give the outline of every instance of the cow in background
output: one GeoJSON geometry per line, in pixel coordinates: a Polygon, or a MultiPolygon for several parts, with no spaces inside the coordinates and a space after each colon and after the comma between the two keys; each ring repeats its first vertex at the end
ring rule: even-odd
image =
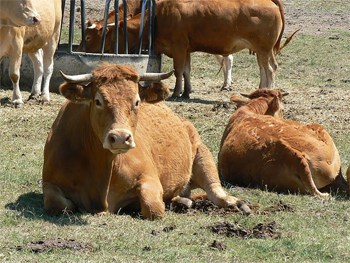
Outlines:
{"type": "Polygon", "coordinates": [[[13,85],[13,90],[12,103],[17,107],[23,106],[23,101],[19,87],[20,69],[22,53],[27,53],[32,61],[34,70],[34,78],[30,98],[35,98],[41,95],[41,99],[44,103],[50,100],[49,89],[50,81],[53,71],[53,60],[55,51],[58,43],[60,30],[62,12],[61,9],[61,0],[38,0],[33,2],[34,7],[40,16],[40,23],[35,26],[12,27],[8,26],[0,26],[0,55],[0,59],[4,56],[9,56],[9,75],[13,85]]]}
{"type": "MultiPolygon", "coordinates": [[[[285,24],[284,11],[280,0],[238,1],[227,0],[197,1],[178,1],[164,0],[157,3],[156,14],[156,25],[155,48],[158,53],[163,53],[173,59],[176,81],[173,97],[181,96],[187,98],[191,92],[190,73],[190,52],[199,51],[227,56],[246,48],[256,53],[260,71],[260,88],[272,88],[274,83],[274,76],[277,66],[275,56],[291,39],[290,37],[282,46],[281,41],[285,24]],[[184,92],[182,92],[182,76],[184,76],[184,92]]],[[[137,39],[141,20],[139,14],[128,20],[128,33],[129,43],[138,43],[134,40],[130,41],[130,38],[137,39]]],[[[120,51],[124,49],[123,45],[124,41],[123,20],[119,24],[119,43],[120,51]]],[[[149,29],[146,15],[145,30],[149,29]]],[[[136,48],[129,45],[130,49],[136,48]]]]}
{"type": "MultiPolygon", "coordinates": [[[[96,53],[100,52],[101,46],[103,26],[104,22],[104,18],[97,21],[92,20],[88,20],[87,25],[85,32],[85,50],[82,50],[82,42],[79,46],[78,51],[84,51],[90,53],[96,53]]],[[[108,14],[107,19],[107,26],[106,30],[107,32],[104,53],[114,53],[114,39],[112,39],[112,31],[116,29],[114,29],[116,12],[113,10],[108,14]]],[[[141,4],[140,0],[127,0],[127,19],[128,19],[137,14],[141,13],[141,4]]],[[[122,2],[118,7],[118,11],[119,21],[124,20],[124,6],[122,2]]]]}
{"type": "Polygon", "coordinates": [[[282,98],[284,94],[276,90],[260,89],[243,98],[238,96],[232,96],[231,101],[237,104],[238,108],[231,116],[222,137],[218,160],[219,173],[223,181],[242,186],[257,186],[282,192],[293,192],[308,193],[315,196],[327,197],[328,193],[320,192],[327,188],[337,188],[348,193],[348,187],[341,173],[341,163],[338,151],[331,137],[321,125],[315,124],[304,124],[294,121],[281,118],[283,109],[282,98]]]}
{"type": "Polygon", "coordinates": [[[24,26],[34,26],[40,22],[40,16],[36,10],[33,4],[35,0],[0,0],[0,26],[11,26],[15,27],[24,26]]]}
{"type": "MultiPolygon", "coordinates": [[[[86,43],[85,50],[82,49],[82,42],[79,46],[78,51],[84,51],[88,53],[99,53],[101,49],[102,35],[104,20],[105,19],[101,19],[97,21],[89,20],[87,23],[87,27],[85,31],[85,39],[86,43]]],[[[115,41],[115,15],[116,13],[114,9],[108,14],[107,19],[106,38],[104,52],[107,53],[114,53],[115,41]]],[[[223,90],[227,90],[230,88],[232,81],[232,76],[233,56],[231,55],[225,57],[217,55],[215,57],[222,68],[224,76],[224,82],[221,89],[223,90]]],[[[140,0],[127,0],[128,7],[127,8],[128,12],[127,19],[129,19],[134,16],[141,12],[140,0]]],[[[122,4],[118,6],[119,21],[122,21],[124,17],[124,5],[122,4]]],[[[129,43],[130,47],[135,47],[139,41],[136,39],[130,39],[130,41],[136,41],[136,43],[129,43]]],[[[148,43],[148,38],[143,40],[144,42],[144,46],[147,47],[149,42],[148,43]]],[[[135,52],[135,49],[130,49],[129,53],[135,52]]],[[[122,51],[120,48],[119,53],[124,53],[124,48],[122,51]]],[[[156,4],[157,3],[162,0],[156,0],[156,4]]]]}
{"type": "Polygon", "coordinates": [[[66,82],[60,86],[60,91],[68,100],[62,107],[53,125],[45,146],[44,154],[43,181],[44,207],[46,211],[53,214],[68,211],[82,210],[94,213],[107,212],[117,213],[121,209],[127,207],[140,207],[143,217],[150,219],[160,218],[164,216],[166,202],[179,200],[191,205],[190,196],[192,188],[202,188],[206,193],[209,200],[221,207],[233,206],[237,207],[246,213],[250,212],[248,206],[238,199],[227,194],[221,185],[213,158],[210,152],[201,140],[197,131],[191,123],[180,119],[164,103],[155,103],[166,98],[163,83],[154,83],[152,87],[145,88],[138,85],[139,80],[158,80],[171,75],[167,74],[156,79],[140,76],[130,66],[105,64],[96,69],[90,74],[75,76],[64,76],[66,82]]]}

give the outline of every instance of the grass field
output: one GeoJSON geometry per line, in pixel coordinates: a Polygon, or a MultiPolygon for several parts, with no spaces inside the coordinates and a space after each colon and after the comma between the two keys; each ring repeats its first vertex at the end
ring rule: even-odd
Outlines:
{"type": "MultiPolygon", "coordinates": [[[[247,201],[252,207],[253,213],[249,216],[218,209],[206,211],[192,210],[186,214],[167,211],[164,219],[157,221],[148,221],[131,215],[113,215],[99,216],[87,214],[66,214],[56,217],[49,217],[44,213],[40,180],[43,161],[43,149],[48,132],[58,111],[64,100],[61,96],[53,93],[51,103],[43,106],[36,102],[27,102],[22,109],[14,109],[9,102],[12,93],[11,89],[0,89],[0,257],[0,262],[286,262],[350,262],[350,201],[334,192],[331,198],[323,200],[306,195],[292,194],[279,194],[262,190],[226,186],[230,193],[247,201]],[[259,225],[265,227],[262,232],[266,234],[263,238],[250,233],[259,225]],[[237,232],[223,228],[225,224],[236,228],[237,232]],[[223,226],[221,235],[213,227],[223,226]]],[[[313,122],[322,124],[333,137],[341,155],[343,172],[347,169],[350,159],[350,18],[348,14],[350,2],[318,0],[307,1],[285,0],[287,22],[286,35],[302,26],[301,30],[278,58],[279,64],[275,86],[291,93],[285,99],[285,117],[307,123],[313,122]]],[[[218,64],[211,55],[198,53],[192,56],[192,75],[193,92],[190,100],[165,102],[177,113],[193,122],[216,159],[222,133],[230,115],[236,108],[227,102],[230,95],[242,92],[247,93],[253,91],[259,83],[258,67],[254,56],[250,56],[246,50],[234,55],[234,78],[231,91],[219,91],[223,80],[218,64]]],[[[171,59],[164,58],[164,71],[172,68],[171,59]]],[[[173,76],[168,82],[171,87],[176,80],[173,76]]],[[[24,98],[29,97],[29,91],[23,91],[24,98]]]]}

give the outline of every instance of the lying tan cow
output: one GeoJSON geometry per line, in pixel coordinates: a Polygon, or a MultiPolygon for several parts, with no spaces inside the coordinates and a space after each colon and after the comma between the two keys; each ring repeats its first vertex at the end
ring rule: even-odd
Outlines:
{"type": "Polygon", "coordinates": [[[35,26],[28,27],[18,27],[0,26],[0,59],[4,56],[9,56],[9,75],[13,85],[13,90],[12,103],[17,107],[21,107],[23,103],[19,85],[21,58],[22,60],[22,53],[27,53],[33,63],[34,73],[34,79],[30,98],[39,96],[41,93],[41,99],[45,102],[50,100],[49,89],[50,81],[53,71],[53,58],[58,43],[60,30],[62,12],[61,9],[61,0],[38,0],[32,2],[40,17],[40,23],[35,26]]]}
{"type": "Polygon", "coordinates": [[[10,26],[14,27],[25,26],[34,26],[40,22],[40,16],[36,10],[34,6],[34,0],[0,0],[0,26],[10,26]]]}
{"type": "Polygon", "coordinates": [[[94,213],[108,211],[114,213],[127,206],[140,207],[143,217],[151,219],[164,217],[165,203],[174,199],[189,198],[191,189],[199,187],[205,190],[208,199],[221,207],[236,206],[248,214],[250,209],[235,197],[227,195],[220,183],[216,167],[211,154],[192,124],[177,117],[168,107],[161,103],[153,104],[165,98],[161,83],[145,90],[138,86],[138,82],[146,78],[137,74],[130,66],[102,65],[91,74],[71,77],[65,75],[66,83],[60,86],[60,91],[68,100],[61,109],[53,125],[45,146],[43,173],[43,189],[45,210],[49,213],[59,213],[65,210],[71,211],[82,210],[94,213]]]}
{"type": "Polygon", "coordinates": [[[260,89],[249,95],[247,99],[232,95],[231,100],[240,106],[232,115],[222,137],[220,151],[218,157],[219,174],[224,181],[243,186],[257,186],[283,192],[300,192],[322,197],[328,196],[328,193],[323,193],[319,190],[330,186],[348,191],[347,185],[341,174],[341,165],[338,151],[331,137],[323,127],[317,124],[304,124],[294,121],[279,118],[283,109],[281,91],[274,90],[260,89]]]}
{"type": "MultiPolygon", "coordinates": [[[[292,35],[283,46],[281,40],[285,24],[284,11],[280,0],[260,0],[256,1],[230,0],[220,0],[202,1],[192,0],[186,1],[164,0],[157,3],[156,14],[156,26],[155,47],[157,52],[173,58],[176,80],[173,97],[181,96],[187,98],[191,92],[190,73],[190,53],[198,51],[227,56],[246,48],[256,53],[260,71],[260,88],[269,88],[273,87],[275,72],[277,68],[277,63],[275,56],[290,40],[292,35]],[[182,75],[184,78],[184,92],[182,94],[182,75]]],[[[128,21],[128,33],[129,43],[136,43],[140,25],[140,16],[135,16],[128,21]]],[[[124,51],[124,41],[123,22],[119,22],[119,49],[124,51]]],[[[145,30],[148,29],[146,17],[145,30]]],[[[133,48],[129,44],[129,49],[133,48]]]]}

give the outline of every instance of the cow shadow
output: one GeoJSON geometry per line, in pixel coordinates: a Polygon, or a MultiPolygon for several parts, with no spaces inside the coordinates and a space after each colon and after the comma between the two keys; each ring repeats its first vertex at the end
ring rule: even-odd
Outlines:
{"type": "Polygon", "coordinates": [[[224,104],[225,102],[221,100],[207,100],[196,98],[191,98],[173,97],[169,97],[165,100],[171,102],[180,102],[193,103],[202,104],[211,105],[224,104]]]}
{"type": "Polygon", "coordinates": [[[5,205],[5,208],[9,210],[15,211],[17,212],[17,216],[22,217],[33,220],[41,220],[49,222],[59,226],[72,225],[86,225],[89,223],[83,218],[81,213],[64,213],[60,215],[56,216],[50,216],[45,213],[44,208],[43,198],[43,194],[38,192],[29,192],[19,196],[15,202],[9,203],[5,205]]]}

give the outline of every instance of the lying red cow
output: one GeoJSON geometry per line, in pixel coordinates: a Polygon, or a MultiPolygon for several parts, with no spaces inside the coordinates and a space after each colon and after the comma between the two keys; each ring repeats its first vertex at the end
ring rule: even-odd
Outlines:
{"type": "Polygon", "coordinates": [[[164,87],[160,82],[145,90],[138,86],[138,82],[146,77],[140,76],[131,67],[106,64],[99,67],[90,74],[79,76],[65,76],[66,82],[60,87],[60,91],[69,100],[63,106],[53,125],[45,146],[43,174],[44,209],[50,213],[59,213],[65,210],[73,211],[83,210],[95,213],[108,211],[114,213],[125,207],[140,207],[143,217],[151,219],[164,217],[165,203],[180,197],[189,198],[191,189],[199,187],[205,191],[209,200],[221,207],[236,206],[246,213],[250,211],[248,207],[236,198],[228,195],[221,186],[216,167],[211,154],[200,138],[196,130],[192,124],[179,118],[164,103],[154,103],[164,99],[164,87]]]}
{"type": "Polygon", "coordinates": [[[218,158],[219,173],[224,181],[243,186],[256,186],[284,192],[300,192],[322,197],[328,196],[328,193],[323,193],[319,191],[330,186],[348,192],[348,187],[341,173],[341,164],[338,151],[331,137],[323,127],[317,124],[306,124],[280,118],[283,109],[281,92],[274,90],[260,89],[249,95],[247,100],[234,95],[231,100],[240,106],[233,114],[230,119],[222,138],[221,147],[218,158]]]}

